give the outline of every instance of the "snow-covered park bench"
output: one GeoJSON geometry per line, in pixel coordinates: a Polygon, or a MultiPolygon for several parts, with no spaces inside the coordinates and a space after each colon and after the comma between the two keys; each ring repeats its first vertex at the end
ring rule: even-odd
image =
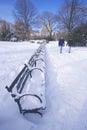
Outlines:
{"type": "Polygon", "coordinates": [[[45,92],[45,60],[44,62],[45,58],[44,59],[45,51],[45,46],[43,43],[36,51],[34,55],[30,58],[29,62],[26,64],[25,65],[18,75],[9,87],[7,85],[6,88],[7,89],[9,93],[10,92],[12,97],[13,97],[15,101],[18,105],[20,112],[21,113],[23,114],[28,113],[37,113],[41,115],[42,116],[43,111],[46,107],[45,92]]]}

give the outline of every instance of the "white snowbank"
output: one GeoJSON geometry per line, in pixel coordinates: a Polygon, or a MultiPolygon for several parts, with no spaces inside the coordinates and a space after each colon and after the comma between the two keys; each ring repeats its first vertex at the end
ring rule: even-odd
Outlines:
{"type": "MultiPolygon", "coordinates": [[[[22,42],[19,44],[15,42],[16,43],[5,43],[1,42],[0,45],[0,130],[20,130],[18,129],[25,130],[77,130],[87,130],[87,77],[87,48],[83,48],[79,47],[71,49],[71,53],[69,55],[68,51],[68,47],[64,47],[63,49],[63,53],[61,55],[59,52],[58,42],[52,42],[46,45],[46,101],[47,99],[46,107],[47,107],[45,112],[43,118],[39,117],[37,118],[35,114],[30,119],[30,115],[26,115],[26,117],[23,117],[19,112],[17,104],[15,103],[11,97],[7,92],[5,89],[5,86],[10,84],[19,71],[23,66],[24,62],[27,62],[35,50],[39,45],[35,43],[36,44],[22,43],[22,42]],[[20,68],[18,67],[21,66],[20,68]]],[[[38,102],[35,99],[34,102],[38,102]]]]}

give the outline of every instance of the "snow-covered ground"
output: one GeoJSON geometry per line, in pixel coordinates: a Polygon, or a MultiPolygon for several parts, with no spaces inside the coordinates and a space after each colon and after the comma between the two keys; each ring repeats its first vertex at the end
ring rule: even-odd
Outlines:
{"type": "Polygon", "coordinates": [[[17,104],[14,101],[8,92],[6,91],[5,86],[7,85],[9,86],[15,77],[19,72],[24,65],[24,63],[28,62],[29,59],[39,45],[40,44],[24,42],[16,43],[0,42],[0,130],[53,130],[87,130],[87,48],[75,47],[77,48],[72,48],[71,53],[68,53],[68,47],[64,47],[63,49],[63,53],[59,54],[59,48],[57,42],[50,42],[50,43],[46,45],[46,58],[45,56],[46,62],[46,107],[47,107],[42,118],[38,115],[33,113],[31,117],[30,118],[30,114],[25,115],[27,116],[22,116],[19,112],[17,104]]]}

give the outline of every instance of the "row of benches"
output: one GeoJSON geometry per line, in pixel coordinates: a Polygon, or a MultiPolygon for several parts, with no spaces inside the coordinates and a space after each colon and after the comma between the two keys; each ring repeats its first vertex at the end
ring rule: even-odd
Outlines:
{"type": "Polygon", "coordinates": [[[41,115],[42,117],[43,113],[42,115],[43,112],[42,111],[46,108],[45,91],[45,57],[44,59],[45,55],[45,45],[44,43],[40,45],[40,46],[32,56],[28,62],[29,63],[25,64],[23,68],[18,75],[14,80],[10,86],[8,87],[9,86],[4,87],[9,91],[7,92],[10,92],[12,97],[13,97],[15,101],[18,105],[20,112],[21,113],[24,115],[26,113],[37,113],[41,115]]]}

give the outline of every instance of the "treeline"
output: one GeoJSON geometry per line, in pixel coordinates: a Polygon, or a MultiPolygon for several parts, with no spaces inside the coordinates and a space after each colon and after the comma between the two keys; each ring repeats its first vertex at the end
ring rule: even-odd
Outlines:
{"type": "Polygon", "coordinates": [[[25,41],[23,40],[38,39],[45,38],[49,40],[57,40],[61,37],[63,37],[67,40],[71,38],[74,42],[73,41],[73,46],[86,46],[87,42],[87,3],[84,3],[83,0],[65,0],[63,4],[58,12],[54,14],[51,12],[46,11],[41,13],[40,15],[37,10],[37,9],[34,4],[31,0],[16,0],[16,2],[14,8],[14,15],[15,23],[13,24],[11,24],[6,21],[1,19],[0,22],[0,40],[7,41],[8,39],[8,41],[15,37],[18,41],[19,40],[25,41]],[[38,29],[42,28],[41,32],[39,34],[39,31],[34,31],[35,28],[39,28],[38,29]]]}

